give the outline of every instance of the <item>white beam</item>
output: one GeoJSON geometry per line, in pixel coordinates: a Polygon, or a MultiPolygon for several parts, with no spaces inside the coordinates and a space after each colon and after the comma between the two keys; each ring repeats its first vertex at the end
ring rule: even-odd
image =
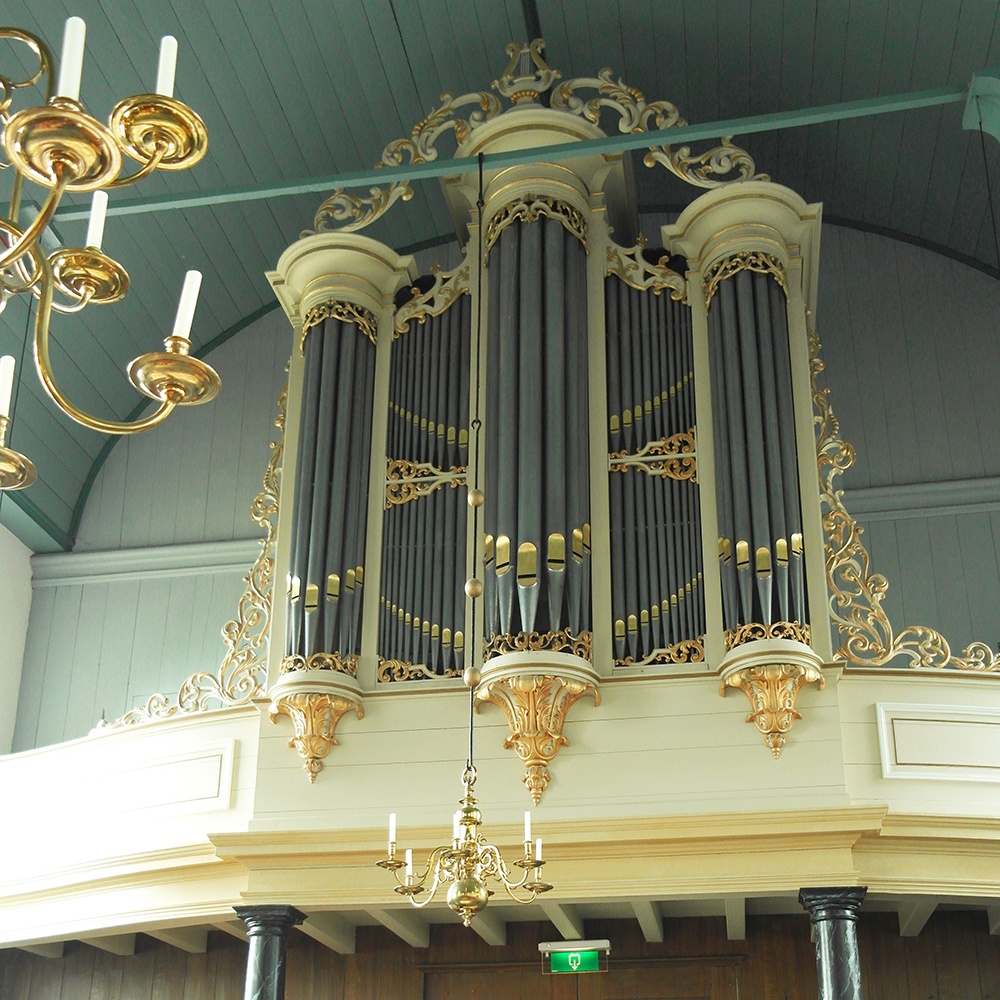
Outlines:
{"type": "Polygon", "coordinates": [[[207,950],[207,928],[201,927],[178,927],[144,931],[152,938],[191,954],[204,954],[207,950]]]}
{"type": "Polygon", "coordinates": [[[662,917],[653,902],[648,900],[633,900],[633,909],[642,931],[645,941],[649,943],[663,942],[664,938],[662,917]]]}
{"type": "Polygon", "coordinates": [[[228,934],[244,942],[248,941],[246,928],[242,921],[236,920],[231,921],[220,921],[213,924],[215,928],[228,934]]]}
{"type": "Polygon", "coordinates": [[[488,945],[499,947],[506,945],[506,922],[497,912],[486,909],[477,913],[470,926],[488,945]]]}
{"type": "Polygon", "coordinates": [[[402,910],[392,910],[372,909],[368,911],[372,917],[407,943],[416,948],[429,948],[429,925],[418,915],[402,910]]]}
{"type": "Polygon", "coordinates": [[[298,928],[304,933],[331,950],[343,955],[356,954],[356,925],[335,913],[314,913],[298,928]]]}
{"type": "Polygon", "coordinates": [[[989,925],[991,935],[1000,935],[1000,904],[987,907],[987,914],[989,925]]]}
{"type": "Polygon", "coordinates": [[[547,918],[553,924],[564,940],[585,940],[584,923],[575,907],[567,904],[561,904],[545,900],[541,905],[542,910],[547,918]]]}
{"type": "Polygon", "coordinates": [[[936,906],[936,899],[918,899],[916,900],[908,900],[901,902],[898,910],[899,932],[902,937],[915,937],[919,935],[936,906]]]}
{"type": "Polygon", "coordinates": [[[21,950],[37,956],[45,958],[62,958],[64,951],[64,942],[48,942],[39,944],[23,945],[19,946],[21,950]]]}
{"type": "Polygon", "coordinates": [[[109,935],[94,937],[80,938],[81,941],[94,947],[118,956],[130,956],[134,954],[136,934],[132,933],[109,935]]]}
{"type": "Polygon", "coordinates": [[[726,897],[725,902],[725,909],[727,932],[727,939],[733,941],[746,939],[746,918],[745,899],[741,897],[726,897]]]}

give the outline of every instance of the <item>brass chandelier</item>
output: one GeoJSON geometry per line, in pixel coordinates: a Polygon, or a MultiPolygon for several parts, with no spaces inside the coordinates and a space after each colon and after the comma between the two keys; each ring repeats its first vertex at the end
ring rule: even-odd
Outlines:
{"type": "MultiPolygon", "coordinates": [[[[166,418],[176,406],[207,402],[217,394],[221,383],[215,370],[190,354],[190,330],[202,275],[192,270],[187,274],[172,333],[164,340],[164,350],[143,354],[128,365],[127,374],[135,388],[160,404],[150,415],[128,422],[105,420],[86,413],[67,398],[55,379],[49,355],[49,327],[52,312],[74,314],[90,304],[108,304],[124,297],[130,282],[125,269],[101,250],[108,191],[133,184],[156,170],[185,170],[203,159],[209,138],[200,116],[173,96],[177,43],[171,35],[162,39],[155,92],[128,97],[115,105],[106,126],[85,111],[79,100],[86,24],[73,16],[66,23],[58,82],[53,89],[51,54],[43,41],[20,28],[0,27],[0,38],[25,44],[37,60],[38,69],[26,79],[16,81],[0,74],[0,136],[7,163],[0,159],[0,168],[14,167],[8,214],[0,219],[0,310],[12,295],[26,293],[38,299],[34,328],[34,356],[39,378],[57,408],[78,423],[99,433],[125,435],[151,428],[166,418]],[[95,192],[85,248],[60,248],[49,255],[40,250],[40,239],[66,192],[95,192]],[[25,179],[50,191],[37,214],[26,226],[20,222],[25,179]],[[16,91],[44,85],[45,104],[11,112],[16,91]],[[125,157],[140,164],[134,173],[121,177],[125,157]]],[[[0,364],[0,490],[24,489],[35,480],[36,470],[29,459],[5,446],[10,422],[14,359],[8,356],[0,364]]]]}

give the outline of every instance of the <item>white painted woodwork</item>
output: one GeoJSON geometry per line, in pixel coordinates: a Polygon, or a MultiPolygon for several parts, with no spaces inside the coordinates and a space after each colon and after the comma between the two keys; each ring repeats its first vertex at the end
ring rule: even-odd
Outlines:
{"type": "Polygon", "coordinates": [[[489,946],[501,947],[506,944],[506,922],[496,911],[488,908],[479,912],[473,920],[471,927],[489,946]]]}
{"type": "Polygon", "coordinates": [[[898,912],[899,930],[901,937],[918,937],[937,906],[937,899],[916,899],[904,901],[900,906],[898,912]]]}
{"type": "Polygon", "coordinates": [[[414,948],[429,948],[430,929],[429,924],[420,916],[416,912],[398,909],[369,909],[369,913],[373,918],[414,948]]]}
{"type": "Polygon", "coordinates": [[[740,896],[727,896],[725,900],[725,914],[728,940],[744,940],[746,936],[746,905],[745,898],[740,896]]]}
{"type": "Polygon", "coordinates": [[[9,752],[13,742],[19,689],[32,599],[30,550],[6,528],[0,525],[0,564],[3,574],[3,586],[0,598],[0,755],[9,752]]]}
{"type": "Polygon", "coordinates": [[[564,940],[582,940],[585,936],[584,923],[577,908],[570,904],[562,904],[542,899],[540,906],[546,917],[555,927],[564,940]]]}
{"type": "Polygon", "coordinates": [[[632,904],[633,910],[646,942],[651,943],[661,942],[664,940],[663,919],[655,903],[647,899],[633,899],[632,904]]]}
{"type": "Polygon", "coordinates": [[[207,950],[207,940],[208,930],[204,927],[177,927],[173,928],[165,928],[151,929],[144,931],[147,935],[182,951],[192,954],[204,954],[207,950]]]}
{"type": "Polygon", "coordinates": [[[93,937],[80,937],[81,942],[120,957],[125,957],[133,955],[135,951],[135,940],[136,936],[133,932],[124,934],[108,935],[93,937]]]}
{"type": "Polygon", "coordinates": [[[303,933],[339,954],[356,954],[356,925],[335,913],[311,912],[306,920],[298,927],[303,933]]]}

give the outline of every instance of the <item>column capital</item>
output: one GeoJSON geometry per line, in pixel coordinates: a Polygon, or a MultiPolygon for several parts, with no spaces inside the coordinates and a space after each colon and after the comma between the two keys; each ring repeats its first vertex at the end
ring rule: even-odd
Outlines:
{"type": "Polygon", "coordinates": [[[236,914],[246,924],[248,937],[266,936],[286,938],[291,928],[306,921],[307,915],[291,905],[270,904],[264,905],[234,907],[236,914]]]}
{"type": "Polygon", "coordinates": [[[858,886],[854,887],[816,887],[800,889],[798,899],[800,904],[809,912],[811,920],[814,924],[821,921],[838,919],[856,921],[859,909],[867,892],[867,886],[858,886]]]}

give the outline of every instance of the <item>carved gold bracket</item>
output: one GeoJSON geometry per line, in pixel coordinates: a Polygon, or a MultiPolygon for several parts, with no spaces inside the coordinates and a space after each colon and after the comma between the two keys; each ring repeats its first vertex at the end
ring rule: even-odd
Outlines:
{"type": "Polygon", "coordinates": [[[822,690],[826,682],[820,670],[821,661],[812,649],[801,642],[785,639],[763,639],[749,642],[733,651],[723,662],[719,693],[724,697],[729,687],[742,689],[751,703],[751,711],[745,721],[753,723],[764,736],[764,742],[777,760],[786,741],[786,736],[795,720],[803,718],[796,708],[797,695],[804,684],[817,682],[822,690]]]}
{"type": "Polygon", "coordinates": [[[680,432],[669,437],[649,442],[635,453],[630,454],[625,450],[609,453],[609,472],[624,473],[630,468],[636,468],[651,476],[658,476],[680,481],[689,480],[693,483],[697,482],[697,458],[695,432],[693,428],[685,432],[680,432]]]}
{"type": "Polygon", "coordinates": [[[596,708],[600,703],[600,696],[595,685],[587,679],[560,675],[520,672],[483,680],[476,692],[477,711],[479,703],[490,702],[500,707],[507,717],[511,735],[503,743],[504,749],[514,749],[525,766],[524,783],[537,806],[550,780],[548,767],[561,747],[569,743],[562,730],[569,710],[576,701],[585,696],[593,696],[596,708]]]}
{"type": "Polygon", "coordinates": [[[350,698],[327,692],[296,692],[276,695],[272,700],[268,716],[273,723],[279,714],[288,715],[294,726],[295,734],[289,741],[288,745],[296,750],[305,762],[303,766],[312,784],[323,767],[323,761],[332,747],[339,744],[334,735],[339,720],[350,711],[355,711],[359,720],[365,716],[361,704],[350,698]]]}
{"type": "Polygon", "coordinates": [[[649,263],[643,255],[644,239],[631,248],[624,248],[612,243],[607,246],[606,275],[615,275],[630,286],[640,291],[651,289],[657,296],[665,289],[669,291],[670,298],[675,301],[686,301],[686,278],[666,266],[670,256],[663,255],[656,264],[649,263]]]}

